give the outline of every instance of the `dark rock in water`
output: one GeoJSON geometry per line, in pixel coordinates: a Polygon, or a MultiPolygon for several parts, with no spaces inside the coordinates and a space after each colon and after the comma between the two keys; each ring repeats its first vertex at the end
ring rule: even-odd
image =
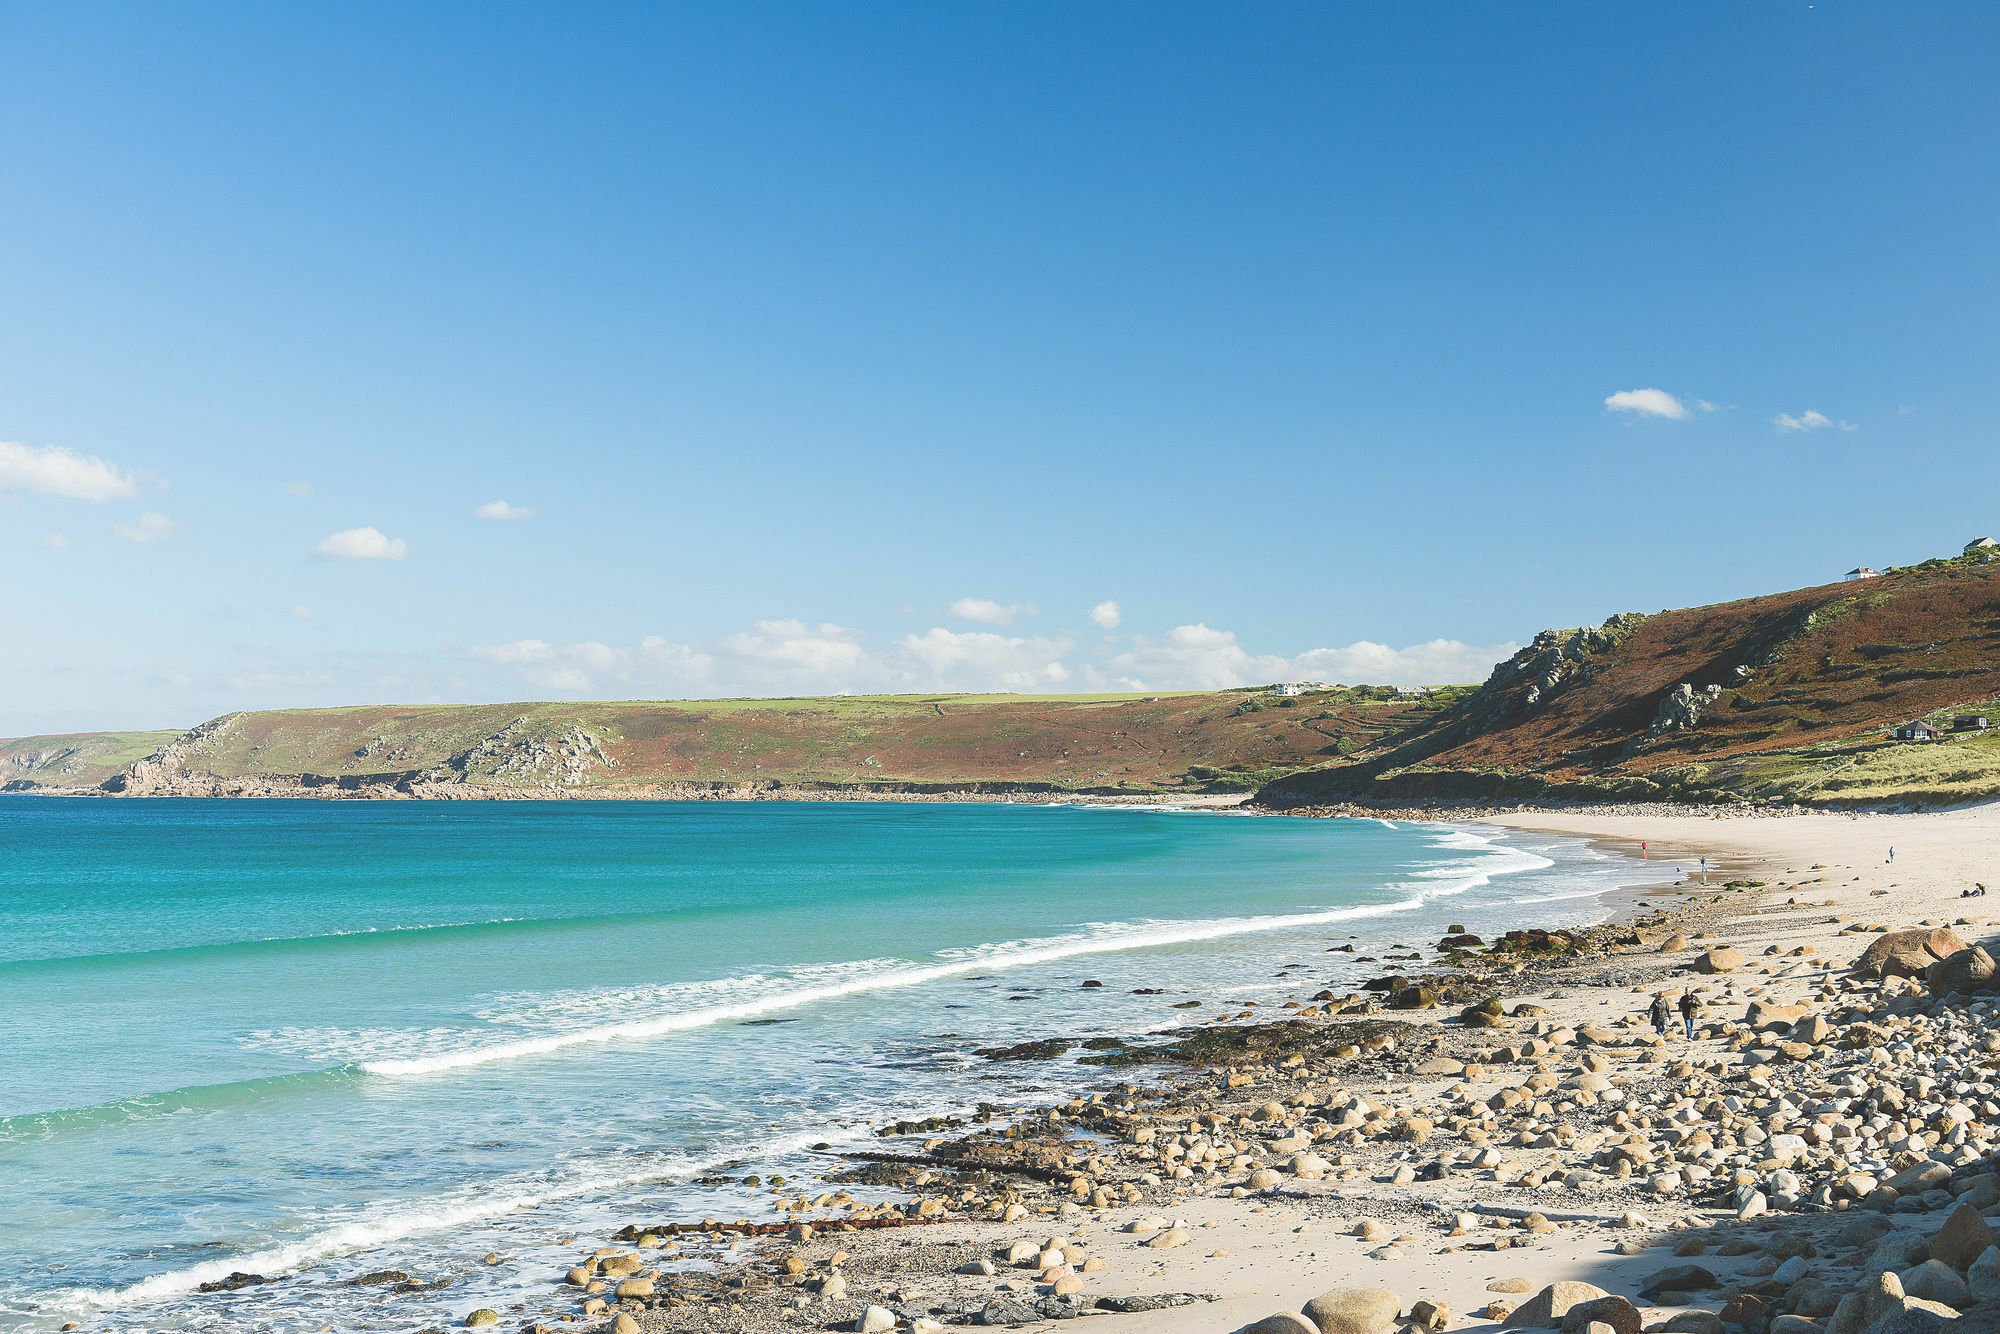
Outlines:
{"type": "Polygon", "coordinates": [[[1125,1043],[1122,1039],[1109,1037],[1087,1039],[1082,1045],[1086,1050],[1112,1050],[1124,1048],[1125,1043]]]}
{"type": "Polygon", "coordinates": [[[1080,984],[1082,988],[1089,989],[1101,988],[1104,984],[1098,980],[1086,980],[1080,984]]]}
{"type": "Polygon", "coordinates": [[[975,1049],[974,1054],[990,1060],[1047,1060],[1061,1056],[1075,1045],[1075,1039],[1053,1038],[1027,1042],[1005,1047],[994,1047],[975,1049]]]}
{"type": "Polygon", "coordinates": [[[1158,988],[1140,988],[1134,990],[1129,994],[1138,995],[1153,995],[1164,994],[1164,989],[1158,988]]]}
{"type": "Polygon", "coordinates": [[[347,1286],[365,1286],[409,1282],[409,1276],[406,1272],[395,1270],[383,1270],[368,1273],[346,1281],[347,1286]]]}
{"type": "Polygon", "coordinates": [[[430,1281],[408,1281],[396,1283],[391,1290],[400,1294],[434,1291],[450,1286],[451,1280],[447,1278],[438,1278],[430,1281]]]}
{"type": "Polygon", "coordinates": [[[198,1290],[202,1292],[220,1292],[233,1291],[250,1286],[266,1284],[276,1281],[276,1277],[237,1271],[224,1278],[200,1284],[198,1290]]]}

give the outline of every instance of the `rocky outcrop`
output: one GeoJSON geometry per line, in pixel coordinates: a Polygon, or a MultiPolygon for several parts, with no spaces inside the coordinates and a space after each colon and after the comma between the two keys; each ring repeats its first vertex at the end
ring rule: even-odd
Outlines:
{"type": "Polygon", "coordinates": [[[184,770],[195,767],[192,762],[202,758],[230,733],[244,715],[239,712],[219,717],[186,732],[154,754],[132,764],[125,772],[105,781],[101,786],[103,791],[130,795],[142,795],[169,788],[184,770]]]}
{"type": "Polygon", "coordinates": [[[1587,676],[1591,657],[1615,645],[1644,619],[1637,613],[1621,613],[1610,617],[1599,627],[1544,630],[1513,657],[1496,665],[1488,679],[1465,705],[1467,733],[1482,732],[1511,715],[1534,711],[1562,690],[1587,676]]]}
{"type": "Polygon", "coordinates": [[[1699,690],[1684,681],[1672,689],[1661,701],[1655,719],[1650,723],[1647,733],[1648,737],[1658,737],[1674,731],[1689,730],[1697,727],[1703,715],[1721,696],[1724,688],[1715,684],[1699,690]]]}

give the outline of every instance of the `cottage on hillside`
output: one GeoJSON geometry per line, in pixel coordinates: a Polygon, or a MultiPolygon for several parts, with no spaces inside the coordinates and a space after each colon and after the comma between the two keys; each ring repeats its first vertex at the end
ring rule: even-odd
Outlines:
{"type": "Polygon", "coordinates": [[[1980,556],[1989,561],[2000,558],[2000,542],[1990,537],[1979,537],[1966,544],[1964,551],[1965,556],[1980,556]]]}
{"type": "Polygon", "coordinates": [[[1279,696],[1297,696],[1303,693],[1302,687],[1295,683],[1279,683],[1271,687],[1266,691],[1266,695],[1279,696]]]}
{"type": "Polygon", "coordinates": [[[1922,720],[1918,720],[1900,725],[1893,732],[1894,738],[1899,740],[1929,742],[1939,739],[1944,733],[1940,729],[1922,720]]]}
{"type": "Polygon", "coordinates": [[[1953,731],[1983,731],[1989,728],[1989,718],[1984,715],[1960,715],[1953,718],[1953,731]]]}
{"type": "Polygon", "coordinates": [[[1844,581],[1853,581],[1870,578],[1881,577],[1880,571],[1870,567],[1859,567],[1848,572],[1844,577],[1844,581]]]}

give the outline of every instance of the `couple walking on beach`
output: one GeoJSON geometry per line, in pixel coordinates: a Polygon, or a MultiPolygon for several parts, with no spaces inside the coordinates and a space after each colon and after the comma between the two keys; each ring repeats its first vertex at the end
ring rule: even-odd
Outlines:
{"type": "MultiPolygon", "coordinates": [[[[1663,1038],[1672,1020],[1673,1007],[1669,1003],[1666,994],[1662,992],[1655,995],[1649,1011],[1650,1018],[1658,1034],[1663,1038]]],[[[1691,990],[1684,989],[1680,994],[1678,1008],[1684,1022],[1687,1040],[1692,1040],[1694,1036],[1694,1025],[1701,1008],[1691,990]]]]}

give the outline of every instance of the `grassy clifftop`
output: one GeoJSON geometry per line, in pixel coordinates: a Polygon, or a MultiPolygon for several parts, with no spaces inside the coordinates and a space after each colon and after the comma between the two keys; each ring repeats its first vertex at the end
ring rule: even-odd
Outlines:
{"type": "Polygon", "coordinates": [[[1275,781],[1262,795],[1273,804],[1436,798],[1512,800],[1774,800],[1832,804],[1891,801],[1937,803],[2000,795],[2000,735],[1968,733],[1930,744],[1892,741],[1888,729],[1908,721],[2000,711],[2000,565],[1973,556],[1894,571],[1881,577],[1648,616],[1619,616],[1595,628],[1546,632],[1457,705],[1351,758],[1275,781]]]}
{"type": "MultiPolygon", "coordinates": [[[[63,774],[24,770],[16,786],[90,787],[128,794],[274,795],[301,789],[361,795],[670,795],[681,790],[787,787],[869,790],[1248,791],[1273,778],[1404,731],[1446,706],[1449,696],[1411,700],[1365,686],[1284,699],[1243,690],[1150,696],[929,696],[345,708],[229,714],[184,734],[130,734],[117,763],[63,774]]],[[[38,738],[0,744],[0,757],[47,742],[38,738]]]]}
{"type": "Polygon", "coordinates": [[[172,742],[180,734],[170,731],[63,734],[0,740],[0,790],[48,787],[94,787],[172,742]]]}

